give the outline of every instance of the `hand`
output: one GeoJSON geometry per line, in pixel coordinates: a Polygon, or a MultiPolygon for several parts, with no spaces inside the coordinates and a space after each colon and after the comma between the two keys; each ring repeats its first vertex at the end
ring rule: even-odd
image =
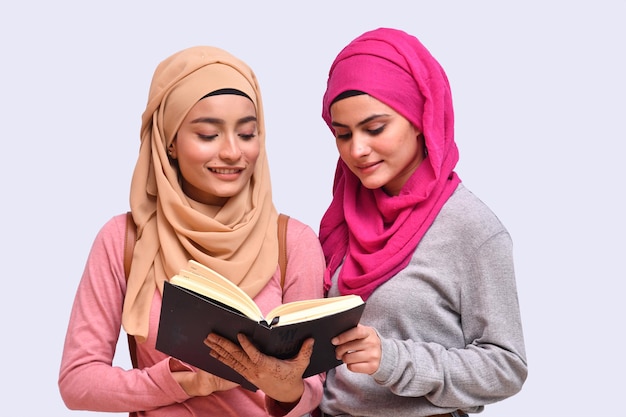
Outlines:
{"type": "Polygon", "coordinates": [[[309,363],[313,348],[314,339],[307,339],[296,356],[290,359],[282,360],[262,354],[248,339],[245,335],[239,333],[238,338],[240,346],[216,334],[212,333],[205,339],[205,343],[211,350],[210,354],[242,375],[260,389],[271,398],[282,403],[295,403],[299,400],[304,390],[304,384],[302,376],[309,363]]]}
{"type": "Polygon", "coordinates": [[[364,373],[370,375],[377,371],[380,365],[380,361],[382,354],[381,342],[374,328],[368,327],[360,324],[355,327],[347,331],[332,339],[331,341],[336,347],[336,357],[344,362],[349,370],[356,373],[364,373]]]}
{"type": "Polygon", "coordinates": [[[170,369],[175,380],[179,383],[186,393],[192,397],[197,396],[206,396],[218,391],[225,391],[239,386],[239,384],[223,379],[200,369],[196,371],[190,371],[188,367],[180,363],[177,359],[170,358],[170,369]]]}

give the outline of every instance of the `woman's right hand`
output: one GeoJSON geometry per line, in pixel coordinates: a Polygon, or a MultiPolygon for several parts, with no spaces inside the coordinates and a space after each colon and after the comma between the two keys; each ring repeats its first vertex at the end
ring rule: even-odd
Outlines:
{"type": "Polygon", "coordinates": [[[238,384],[216,376],[200,369],[191,372],[188,367],[171,357],[170,362],[170,369],[174,378],[188,395],[192,397],[199,396],[207,396],[215,392],[228,390],[240,386],[238,384]]]}

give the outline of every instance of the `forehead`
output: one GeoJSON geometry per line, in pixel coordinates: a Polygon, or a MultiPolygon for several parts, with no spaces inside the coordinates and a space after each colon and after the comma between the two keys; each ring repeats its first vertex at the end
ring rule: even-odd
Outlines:
{"type": "Polygon", "coordinates": [[[365,94],[350,97],[342,99],[332,104],[330,108],[331,121],[340,123],[357,122],[361,121],[374,115],[396,115],[397,112],[381,101],[369,95],[365,94]]]}

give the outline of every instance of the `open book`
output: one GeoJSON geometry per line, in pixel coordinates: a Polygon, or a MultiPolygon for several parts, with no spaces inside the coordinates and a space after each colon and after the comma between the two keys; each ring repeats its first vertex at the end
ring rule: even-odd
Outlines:
{"type": "Polygon", "coordinates": [[[241,332],[248,336],[262,353],[282,359],[290,358],[296,355],[305,339],[312,337],[316,340],[310,363],[303,377],[319,374],[342,363],[335,358],[334,347],[329,341],[335,336],[357,325],[365,305],[360,296],[352,295],[290,302],[276,307],[265,316],[249,296],[224,276],[191,259],[186,267],[165,283],[156,348],[160,351],[206,371],[240,384],[245,388],[255,390],[255,386],[238,373],[209,355],[210,350],[203,342],[209,333],[215,332],[237,343],[236,335],[241,332]]]}

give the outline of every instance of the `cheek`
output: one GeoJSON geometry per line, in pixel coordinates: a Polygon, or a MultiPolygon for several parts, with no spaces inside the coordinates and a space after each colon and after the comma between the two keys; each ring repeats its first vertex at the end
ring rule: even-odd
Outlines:
{"type": "Polygon", "coordinates": [[[405,143],[405,147],[407,155],[408,158],[410,154],[410,158],[413,159],[417,158],[420,154],[420,150],[421,150],[418,139],[417,139],[416,135],[410,135],[406,137],[405,143]]]}
{"type": "Polygon", "coordinates": [[[210,159],[211,155],[214,154],[214,149],[206,144],[205,145],[193,144],[188,142],[183,146],[178,146],[178,157],[179,161],[184,161],[190,164],[202,163],[208,159],[210,159]]]}
{"type": "Polygon", "coordinates": [[[250,164],[254,165],[257,161],[260,154],[260,144],[257,140],[253,142],[248,142],[241,146],[242,153],[244,154],[246,159],[250,164]]]}

